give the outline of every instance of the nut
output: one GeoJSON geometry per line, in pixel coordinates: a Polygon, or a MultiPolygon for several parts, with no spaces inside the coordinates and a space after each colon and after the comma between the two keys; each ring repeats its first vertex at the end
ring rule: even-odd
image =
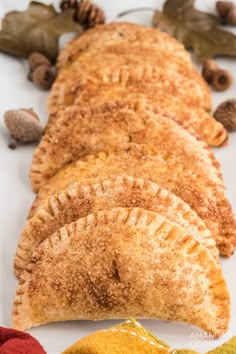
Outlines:
{"type": "Polygon", "coordinates": [[[213,73],[212,85],[216,91],[224,91],[228,89],[231,85],[233,81],[233,78],[230,72],[226,70],[219,69],[213,73]]]}
{"type": "Polygon", "coordinates": [[[214,60],[208,59],[204,61],[202,71],[202,75],[205,80],[209,83],[211,83],[212,82],[214,73],[218,70],[218,66],[216,62],[214,60]]]}
{"type": "Polygon", "coordinates": [[[216,7],[217,11],[220,16],[220,17],[225,18],[225,17],[230,10],[234,7],[234,3],[230,1],[217,1],[216,3],[216,7]]]}
{"type": "Polygon", "coordinates": [[[5,123],[12,137],[13,138],[22,143],[33,142],[38,140],[42,134],[43,130],[40,124],[39,118],[33,110],[29,109],[20,109],[16,110],[9,110],[4,113],[4,117],[5,123]]]}
{"type": "Polygon", "coordinates": [[[8,148],[12,150],[15,150],[17,146],[17,143],[14,141],[10,141],[8,144],[8,148]]]}
{"type": "Polygon", "coordinates": [[[234,7],[230,9],[226,15],[224,19],[225,24],[232,25],[236,25],[236,7],[234,7]]]}
{"type": "Polygon", "coordinates": [[[222,19],[222,23],[225,24],[232,25],[236,25],[236,7],[233,2],[229,1],[218,1],[216,4],[216,8],[219,14],[222,19]]]}
{"type": "Polygon", "coordinates": [[[236,99],[229,99],[220,104],[217,108],[213,115],[215,119],[223,124],[225,128],[229,131],[235,131],[236,129],[236,99]]]}
{"type": "Polygon", "coordinates": [[[41,65],[46,65],[44,66],[50,67],[51,65],[51,63],[48,58],[40,53],[36,52],[33,52],[28,58],[28,63],[30,68],[30,72],[33,72],[37,67],[41,65]]]}
{"type": "Polygon", "coordinates": [[[231,131],[236,129],[236,99],[229,99],[220,104],[217,108],[213,115],[215,119],[219,121],[224,125],[227,130],[231,131]]]}
{"type": "Polygon", "coordinates": [[[40,88],[44,90],[49,90],[51,87],[56,77],[56,72],[54,68],[46,66],[47,65],[41,65],[37,67],[36,68],[32,74],[32,81],[40,88]]]}
{"type": "Polygon", "coordinates": [[[60,9],[63,11],[67,10],[68,8],[72,8],[76,9],[78,5],[78,1],[76,0],[62,0],[60,3],[60,9]]]}

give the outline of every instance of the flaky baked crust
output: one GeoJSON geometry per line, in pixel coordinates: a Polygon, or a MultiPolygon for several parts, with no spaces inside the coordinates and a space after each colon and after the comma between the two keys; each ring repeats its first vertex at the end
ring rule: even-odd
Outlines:
{"type": "MultiPolygon", "coordinates": [[[[72,183],[77,182],[85,178],[104,177],[115,175],[129,175],[138,178],[147,179],[159,184],[182,199],[192,207],[203,220],[211,231],[216,241],[221,254],[225,256],[230,256],[234,249],[236,227],[234,218],[231,207],[224,194],[224,191],[216,174],[212,173],[212,169],[206,170],[206,163],[202,160],[198,160],[194,157],[189,159],[187,155],[173,151],[162,149],[157,149],[151,146],[130,143],[96,155],[89,155],[69,165],[60,171],[43,186],[41,188],[35,202],[36,206],[47,198],[69,187],[72,183]],[[214,183],[214,179],[219,181],[214,183]]],[[[176,148],[179,142],[176,139],[176,148]]]]}
{"type": "Polygon", "coordinates": [[[218,162],[202,138],[214,145],[220,145],[227,137],[227,132],[206,113],[211,107],[210,91],[207,85],[191,64],[190,56],[178,42],[167,35],[156,30],[130,24],[120,23],[97,27],[66,46],[58,61],[58,75],[53,87],[48,103],[50,118],[43,137],[35,153],[31,170],[32,189],[39,192],[31,210],[30,217],[23,231],[15,259],[15,273],[20,279],[13,307],[13,327],[22,330],[48,322],[83,319],[87,320],[132,317],[180,321],[195,325],[217,336],[224,334],[228,327],[230,307],[229,295],[218,259],[218,248],[223,256],[231,256],[236,242],[236,224],[230,205],[225,196],[225,190],[218,162]]]}
{"type": "MultiPolygon", "coordinates": [[[[128,87],[114,83],[112,84],[107,83],[99,86],[99,90],[96,86],[91,85],[87,85],[80,94],[75,91],[70,90],[69,96],[66,96],[63,102],[59,102],[65,107],[70,105],[83,106],[95,106],[109,103],[115,105],[122,101],[129,107],[133,107],[137,102],[143,109],[160,114],[172,119],[189,131],[192,135],[199,135],[208,144],[212,146],[219,146],[226,142],[228,137],[228,133],[221,123],[217,121],[208,113],[203,109],[199,107],[191,107],[179,98],[172,95],[160,88],[155,91],[154,95],[149,93],[149,90],[145,90],[145,86],[141,89],[135,85],[129,85],[128,87]]],[[[51,101],[50,108],[51,114],[49,117],[49,124],[53,124],[54,120],[57,118],[57,114],[52,114],[57,112],[58,106],[51,101]]],[[[58,97],[56,97],[57,102],[58,97]]]]}
{"type": "Polygon", "coordinates": [[[198,140],[179,125],[170,119],[160,113],[156,113],[152,111],[148,111],[140,105],[139,100],[133,101],[129,106],[122,100],[115,103],[116,104],[109,103],[102,105],[87,107],[85,105],[81,108],[77,106],[72,106],[62,111],[62,109],[55,113],[56,117],[53,123],[49,124],[43,137],[34,154],[31,170],[31,179],[33,190],[37,191],[47,180],[68,163],[76,160],[86,155],[102,151],[120,144],[131,142],[149,144],[151,144],[161,150],[165,150],[165,154],[170,155],[179,155],[183,157],[191,164],[194,162],[196,166],[205,173],[210,174],[213,181],[223,186],[219,169],[219,164],[216,160],[213,153],[204,142],[198,140]]]}
{"type": "MultiPolygon", "coordinates": [[[[149,83],[152,81],[150,90],[160,88],[164,91],[180,98],[188,105],[201,107],[207,110],[212,110],[211,97],[209,88],[207,84],[200,74],[192,67],[185,64],[181,58],[170,57],[169,53],[165,51],[155,50],[152,47],[143,49],[138,47],[128,46],[123,47],[116,45],[105,49],[95,53],[86,53],[81,55],[79,59],[68,65],[60,71],[49,96],[48,107],[50,113],[55,106],[57,107],[65,101],[71,98],[71,93],[75,92],[76,96],[83,91],[85,85],[96,81],[98,90],[100,85],[107,81],[109,77],[109,73],[118,73],[126,67],[126,80],[130,71],[139,69],[140,72],[148,72],[148,75],[143,73],[141,77],[145,75],[145,80],[149,79],[149,83]]],[[[132,80],[127,81],[131,84],[136,85],[135,79],[138,75],[132,76],[132,80]]],[[[148,86],[148,82],[144,81],[142,84],[147,91],[148,86]]]]}
{"type": "Polygon", "coordinates": [[[171,53],[176,56],[178,55],[185,64],[186,65],[192,65],[190,54],[187,52],[182,44],[166,33],[162,32],[157,29],[152,29],[145,26],[130,23],[120,22],[115,22],[113,23],[96,26],[96,28],[88,30],[82,35],[70,41],[62,51],[60,52],[57,63],[57,68],[60,69],[78,59],[80,55],[89,51],[93,51],[97,52],[107,47],[115,44],[120,45],[128,44],[139,48],[155,48],[159,50],[164,50],[171,53]]]}
{"type": "Polygon", "coordinates": [[[28,269],[28,263],[32,254],[36,247],[53,233],[63,226],[89,214],[110,208],[117,207],[140,207],[144,209],[156,212],[181,226],[200,243],[205,246],[217,261],[219,253],[211,233],[204,223],[190,207],[179,198],[167,190],[156,184],[146,180],[138,179],[128,176],[114,176],[109,178],[99,178],[83,180],[78,183],[74,183],[71,187],[47,199],[44,203],[32,211],[34,215],[26,224],[22,233],[17,249],[14,265],[15,273],[18,279],[23,270],[28,269]]]}
{"type": "Polygon", "coordinates": [[[90,215],[62,228],[47,239],[36,249],[30,263],[31,269],[23,274],[18,287],[13,308],[13,328],[24,330],[47,322],[71,320],[122,318],[132,317],[139,318],[157,318],[184,322],[196,325],[216,336],[224,335],[228,327],[230,302],[228,291],[220,269],[208,251],[181,227],[156,213],[137,208],[116,208],[90,215]]]}

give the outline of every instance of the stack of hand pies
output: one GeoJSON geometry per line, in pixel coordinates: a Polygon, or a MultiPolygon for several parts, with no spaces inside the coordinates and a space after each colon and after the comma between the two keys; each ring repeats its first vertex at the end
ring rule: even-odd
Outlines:
{"type": "Polygon", "coordinates": [[[16,253],[14,267],[19,283],[13,308],[13,327],[22,330],[48,322],[71,320],[93,320],[127,318],[156,318],[193,324],[218,337],[227,331],[230,315],[230,299],[219,261],[219,254],[227,258],[233,253],[236,240],[236,225],[232,210],[226,196],[219,164],[209,146],[220,146],[228,138],[224,127],[210,116],[211,98],[208,87],[202,78],[193,68],[190,57],[181,44],[168,35],[153,29],[126,23],[112,23],[91,29],[69,43],[61,53],[57,62],[59,73],[48,100],[49,120],[45,133],[34,155],[31,171],[31,182],[34,191],[38,193],[21,236],[16,253]]]}

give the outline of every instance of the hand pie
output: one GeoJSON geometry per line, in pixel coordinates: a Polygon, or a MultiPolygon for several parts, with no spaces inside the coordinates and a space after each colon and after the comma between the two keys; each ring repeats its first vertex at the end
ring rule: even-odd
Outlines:
{"type": "Polygon", "coordinates": [[[226,130],[221,123],[217,121],[212,117],[203,109],[199,107],[191,107],[185,104],[181,99],[169,94],[162,89],[156,90],[154,96],[149,94],[149,90],[145,90],[145,87],[140,90],[136,85],[131,85],[127,87],[117,84],[104,84],[99,86],[99,90],[95,87],[89,85],[79,94],[76,90],[72,93],[71,88],[69,93],[64,96],[59,93],[55,93],[56,88],[54,91],[55,95],[51,94],[49,101],[48,99],[49,111],[52,113],[49,117],[49,124],[53,124],[57,118],[58,104],[66,107],[70,105],[82,106],[95,106],[105,104],[119,105],[122,100],[126,104],[127,108],[132,107],[137,104],[148,112],[153,112],[172,119],[181,125],[192,134],[198,136],[198,135],[210,145],[215,146],[219,146],[227,140],[228,135],[226,130]]]}
{"type": "Polygon", "coordinates": [[[47,238],[35,251],[30,262],[31,270],[23,272],[16,294],[13,310],[13,328],[22,330],[49,322],[71,320],[95,320],[132,317],[139,318],[157,318],[193,324],[217,336],[223,335],[227,331],[229,319],[229,295],[222,272],[209,252],[181,227],[156,213],[137,208],[116,208],[89,215],[64,227],[47,238]]]}
{"type": "Polygon", "coordinates": [[[165,150],[165,155],[177,155],[184,156],[184,160],[188,161],[205,174],[211,175],[212,180],[223,186],[219,169],[219,164],[216,160],[213,153],[204,142],[199,141],[179,125],[172,120],[157,113],[145,111],[139,104],[139,100],[133,101],[133,105],[129,108],[123,100],[122,100],[115,105],[109,104],[81,108],[72,106],[64,110],[60,109],[56,114],[57,118],[55,119],[54,123],[49,125],[40,143],[35,151],[31,169],[31,179],[33,190],[37,191],[46,180],[67,164],[84,156],[90,154],[105,150],[116,145],[130,142],[151,144],[161,150],[165,150]]]}
{"type": "Polygon", "coordinates": [[[92,178],[100,176],[107,177],[113,175],[128,175],[139,178],[150,180],[162,186],[182,199],[191,206],[194,211],[201,217],[211,231],[216,241],[221,254],[228,257],[233,253],[235,241],[236,227],[234,218],[231,207],[224,195],[223,189],[214,182],[211,168],[207,174],[206,165],[201,159],[198,164],[196,158],[190,159],[180,153],[175,154],[161,149],[156,149],[150,146],[130,143],[106,152],[102,152],[95,155],[87,156],[69,165],[60,171],[43,186],[41,188],[34,204],[34,208],[38,207],[47,198],[69,187],[72,183],[77,182],[85,178],[92,178]]]}
{"type": "Polygon", "coordinates": [[[192,66],[192,63],[190,55],[181,43],[166,33],[162,32],[157,29],[152,29],[145,26],[129,23],[115,22],[109,24],[101,25],[87,31],[82,35],[70,41],[62,51],[60,52],[57,64],[57,68],[60,69],[64,66],[78,59],[81,54],[90,51],[98,52],[106,47],[114,45],[114,44],[119,45],[126,44],[133,47],[136,46],[139,48],[150,48],[150,47],[169,52],[177,57],[177,54],[186,65],[192,66]]]}
{"type": "Polygon", "coordinates": [[[124,176],[116,176],[105,179],[100,178],[88,180],[83,180],[79,183],[76,183],[67,189],[49,198],[38,210],[34,210],[35,215],[26,223],[19,242],[15,258],[14,267],[16,276],[19,277],[23,270],[28,268],[29,260],[36,247],[53,233],[63,226],[89,214],[110,208],[117,207],[140,207],[147,210],[154,211],[173,222],[180,225],[200,243],[209,249],[209,250],[218,262],[218,251],[211,233],[206,227],[204,223],[190,207],[180,199],[165,189],[154,183],[145,180],[124,176]]]}
{"type": "MultiPolygon", "coordinates": [[[[127,71],[125,80],[127,80],[129,71],[135,69],[142,73],[140,76],[144,76],[149,81],[144,81],[140,87],[140,93],[143,87],[153,93],[161,89],[165,92],[177,97],[191,107],[197,106],[205,109],[209,111],[212,107],[209,87],[202,77],[194,68],[186,66],[181,59],[170,58],[169,54],[165,52],[155,51],[153,48],[141,50],[140,48],[130,46],[123,48],[117,47],[121,52],[117,54],[117,50],[103,51],[94,54],[87,53],[80,56],[79,60],[74,62],[70,65],[68,65],[60,71],[50,93],[48,107],[50,112],[60,105],[61,102],[73,99],[73,93],[77,96],[81,93],[87,84],[96,82],[98,86],[107,82],[107,72],[116,73],[118,76],[120,71],[124,66],[127,71]]],[[[135,79],[128,81],[129,85],[136,85],[135,79]]]]}

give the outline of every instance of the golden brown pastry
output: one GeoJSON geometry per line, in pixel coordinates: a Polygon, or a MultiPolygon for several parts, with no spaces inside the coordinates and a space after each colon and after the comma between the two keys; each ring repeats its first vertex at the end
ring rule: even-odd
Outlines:
{"type": "Polygon", "coordinates": [[[212,108],[209,88],[200,75],[193,69],[189,55],[177,41],[159,31],[128,24],[112,24],[98,27],[68,44],[58,59],[59,73],[49,98],[48,105],[51,115],[44,135],[35,153],[31,170],[32,189],[39,192],[31,210],[30,217],[23,231],[15,259],[15,273],[20,278],[14,303],[12,320],[14,328],[23,330],[49,322],[71,320],[96,320],[127,317],[150,318],[184,322],[195,325],[218,337],[227,331],[229,321],[230,301],[227,288],[218,259],[218,248],[223,256],[231,256],[236,242],[236,222],[226,196],[218,161],[202,139],[219,146],[228,135],[219,123],[215,123],[206,112],[212,108]]]}
{"type": "Polygon", "coordinates": [[[83,108],[71,106],[64,110],[60,109],[55,115],[54,123],[49,125],[40,143],[35,151],[31,169],[31,182],[34,191],[37,191],[45,182],[65,165],[86,155],[105,150],[116,145],[130,142],[152,144],[160,150],[164,150],[165,155],[180,155],[186,163],[193,164],[203,173],[211,176],[212,180],[223,187],[219,165],[212,152],[204,142],[198,140],[179,125],[172,120],[158,113],[147,111],[140,106],[138,100],[132,102],[132,106],[128,107],[122,99],[114,105],[108,103],[100,106],[85,107],[83,108]]]}
{"type": "Polygon", "coordinates": [[[192,65],[190,54],[185,49],[183,45],[172,37],[167,34],[156,29],[155,30],[147,27],[135,24],[122,22],[115,22],[109,24],[101,25],[87,31],[81,36],[71,40],[61,52],[59,56],[57,65],[59,69],[68,64],[78,59],[81,54],[89,51],[93,51],[97,52],[104,49],[104,47],[110,46],[114,44],[121,45],[126,44],[138,47],[139,48],[150,48],[150,47],[171,52],[170,54],[178,55],[186,65],[192,65]]]}
{"type": "MultiPolygon", "coordinates": [[[[77,96],[81,93],[86,85],[96,80],[98,87],[106,81],[107,71],[114,73],[125,67],[127,71],[134,69],[139,68],[139,71],[148,71],[147,79],[152,80],[150,90],[162,89],[164,91],[183,100],[187,105],[201,107],[210,111],[212,107],[210,91],[208,85],[198,72],[192,67],[187,66],[180,58],[170,57],[169,53],[165,51],[155,50],[152,47],[143,49],[138,47],[127,46],[123,47],[117,45],[115,49],[110,47],[96,53],[87,52],[79,57],[79,59],[68,65],[60,71],[51,91],[49,98],[48,107],[50,112],[68,99],[73,99],[73,93],[77,96]]],[[[148,83],[144,82],[143,85],[147,91],[148,83]]],[[[128,84],[136,85],[135,79],[128,84]]]]}
{"type": "Polygon", "coordinates": [[[211,231],[216,241],[221,254],[228,257],[233,253],[235,240],[236,226],[231,207],[224,194],[222,187],[213,182],[213,176],[210,169],[207,174],[205,162],[201,161],[197,162],[180,153],[177,153],[159,149],[150,146],[131,143],[116,148],[109,151],[87,156],[69,165],[60,171],[41,188],[34,204],[34,209],[47,198],[69,187],[72,183],[77,182],[85,178],[104,177],[115,175],[128,175],[139,178],[150,180],[162,186],[182,199],[191,206],[194,211],[201,217],[211,231]]]}
{"type": "MultiPolygon", "coordinates": [[[[210,145],[215,146],[219,146],[227,140],[228,135],[226,130],[222,124],[216,120],[203,109],[199,107],[193,107],[186,105],[184,101],[164,91],[164,89],[157,89],[153,95],[149,95],[149,90],[145,90],[145,86],[141,89],[135,85],[125,86],[117,84],[108,84],[99,85],[99,91],[96,86],[87,85],[80,94],[75,92],[70,91],[60,103],[64,107],[71,105],[74,105],[82,107],[88,105],[93,106],[105,104],[105,103],[115,105],[122,101],[129,107],[133,107],[138,101],[138,105],[147,111],[154,112],[172,119],[181,125],[193,135],[198,135],[210,145]]],[[[59,96],[56,92],[56,95],[51,95],[48,102],[50,112],[53,113],[58,111],[58,100],[60,100],[59,96]]],[[[49,124],[52,124],[57,118],[58,114],[51,114],[49,117],[49,124]]]]}
{"type": "Polygon", "coordinates": [[[208,251],[181,227],[156,213],[137,208],[115,208],[90,215],[64,227],[49,237],[35,251],[30,262],[31,270],[23,273],[18,287],[13,308],[13,328],[23,330],[42,324],[55,321],[120,318],[132,317],[141,318],[157,318],[193,324],[217,336],[223,335],[228,329],[230,300],[226,284],[221,271],[208,251]]]}
{"type": "Polygon", "coordinates": [[[206,247],[217,261],[219,253],[211,233],[204,223],[190,207],[180,199],[165,189],[154,183],[144,180],[126,176],[116,176],[108,178],[99,178],[83,180],[81,182],[73,184],[67,189],[53,196],[33,210],[33,216],[26,224],[22,233],[17,249],[14,265],[15,273],[18,278],[24,269],[27,269],[29,260],[36,247],[53,233],[63,226],[89,214],[110,208],[117,207],[140,207],[147,210],[154,211],[181,226],[199,242],[206,247]]]}

